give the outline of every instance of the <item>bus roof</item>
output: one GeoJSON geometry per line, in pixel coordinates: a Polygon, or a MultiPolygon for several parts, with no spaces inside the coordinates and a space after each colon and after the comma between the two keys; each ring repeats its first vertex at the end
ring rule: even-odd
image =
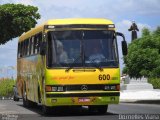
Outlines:
{"type": "Polygon", "coordinates": [[[42,31],[43,31],[44,25],[63,25],[78,24],[88,24],[95,25],[93,24],[100,25],[114,24],[111,20],[99,18],[72,18],[68,19],[69,18],[65,19],[53,19],[49,20],[46,22],[40,25],[35,27],[36,28],[30,28],[32,29],[27,32],[22,34],[19,39],[19,42],[24,40],[31,36],[36,34],[42,31]]]}
{"type": "Polygon", "coordinates": [[[49,20],[45,23],[48,25],[60,25],[75,24],[113,24],[113,22],[112,21],[107,19],[93,18],[74,18],[70,19],[61,19],[49,20]]]}

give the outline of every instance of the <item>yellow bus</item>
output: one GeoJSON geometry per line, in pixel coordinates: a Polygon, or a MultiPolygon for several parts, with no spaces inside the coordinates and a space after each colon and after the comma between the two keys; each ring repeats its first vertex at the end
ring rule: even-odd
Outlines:
{"type": "Polygon", "coordinates": [[[125,38],[123,34],[115,31],[115,26],[112,20],[95,18],[91,19],[87,18],[82,19],[82,18],[77,19],[61,19],[49,20],[43,24],[34,28],[20,36],[18,44],[17,65],[17,87],[19,96],[21,96],[23,100],[23,105],[26,107],[30,107],[35,104],[41,104],[43,113],[48,114],[50,110],[55,108],[59,106],[71,106],[75,107],[88,106],[89,111],[96,111],[102,114],[106,112],[109,104],[119,104],[120,88],[120,72],[117,41],[117,36],[121,36],[123,38],[122,43],[122,49],[123,55],[127,55],[127,44],[125,38]]]}

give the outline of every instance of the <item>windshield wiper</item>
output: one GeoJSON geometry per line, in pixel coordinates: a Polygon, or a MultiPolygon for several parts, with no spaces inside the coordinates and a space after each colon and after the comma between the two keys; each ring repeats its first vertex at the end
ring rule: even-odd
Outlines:
{"type": "Polygon", "coordinates": [[[79,59],[79,58],[83,57],[81,55],[77,57],[71,65],[71,66],[66,69],[65,71],[68,72],[70,72],[68,71],[74,67],[73,64],[77,62],[79,59]]]}
{"type": "MultiPolygon", "coordinates": [[[[93,61],[95,60],[91,60],[91,62],[94,66],[96,68],[100,71],[103,71],[103,68],[98,64],[93,61]]],[[[80,58],[83,56],[79,55],[81,56],[77,57],[70,67],[69,67],[64,71],[68,72],[70,72],[68,71],[74,67],[73,64],[77,62],[79,59],[80,58]]],[[[85,57],[86,59],[86,56],[85,57]]]]}
{"type": "Polygon", "coordinates": [[[96,63],[94,60],[90,60],[91,62],[94,66],[95,67],[100,71],[103,71],[103,68],[99,65],[101,64],[96,63]]]}

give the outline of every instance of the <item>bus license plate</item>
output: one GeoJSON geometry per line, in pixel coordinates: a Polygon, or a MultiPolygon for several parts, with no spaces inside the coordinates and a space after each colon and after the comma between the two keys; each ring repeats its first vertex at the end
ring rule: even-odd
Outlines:
{"type": "Polygon", "coordinates": [[[79,97],[78,102],[90,102],[90,98],[80,98],[79,97]]]}

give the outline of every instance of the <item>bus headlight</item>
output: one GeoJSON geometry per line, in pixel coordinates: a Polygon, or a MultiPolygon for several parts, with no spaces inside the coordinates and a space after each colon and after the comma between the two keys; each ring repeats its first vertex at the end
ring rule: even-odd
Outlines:
{"type": "Polygon", "coordinates": [[[46,85],[46,92],[63,92],[64,90],[64,86],[52,86],[46,85]]]}
{"type": "Polygon", "coordinates": [[[62,86],[53,86],[52,89],[53,92],[63,92],[64,91],[64,87],[62,86]]]}
{"type": "Polygon", "coordinates": [[[55,87],[52,87],[52,91],[55,92],[57,91],[57,87],[53,86],[55,87]]]}
{"type": "Polygon", "coordinates": [[[120,85],[105,85],[104,88],[105,91],[108,91],[106,90],[111,91],[119,91],[120,89],[120,85]]]}
{"type": "Polygon", "coordinates": [[[104,86],[104,90],[110,90],[110,86],[106,85],[104,86]]]}
{"type": "Polygon", "coordinates": [[[60,91],[64,91],[63,86],[59,86],[58,88],[57,86],[57,91],[62,92],[60,91]]]}
{"type": "Polygon", "coordinates": [[[110,90],[116,90],[116,86],[114,85],[112,86],[110,86],[110,90]]]}

